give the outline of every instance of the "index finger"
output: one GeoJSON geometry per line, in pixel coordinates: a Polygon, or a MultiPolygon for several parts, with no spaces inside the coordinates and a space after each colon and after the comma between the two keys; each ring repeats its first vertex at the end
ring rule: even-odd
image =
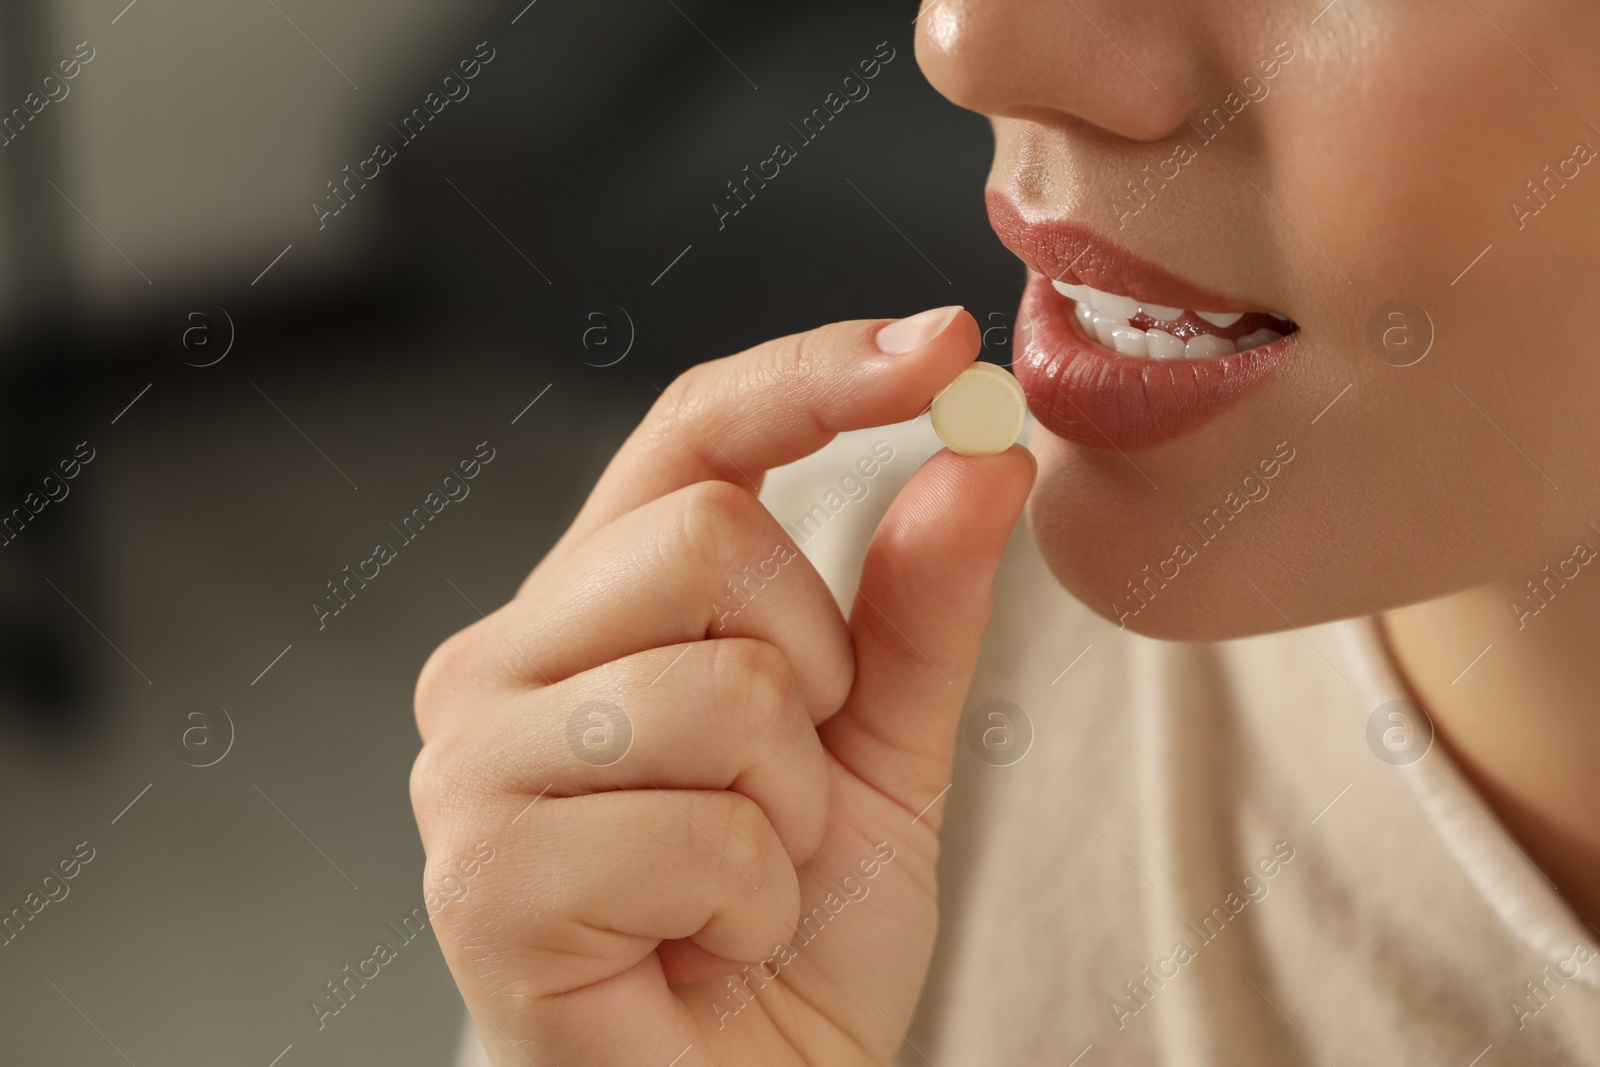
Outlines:
{"type": "Polygon", "coordinates": [[[627,512],[691,484],[717,479],[757,492],[766,470],[791,463],[825,446],[840,432],[909,420],[925,410],[935,395],[977,357],[982,341],[977,322],[961,307],[937,308],[903,320],[853,320],[767,342],[742,353],[695,366],[673,381],[613,458],[573,524],[551,553],[552,558],[627,512]]]}

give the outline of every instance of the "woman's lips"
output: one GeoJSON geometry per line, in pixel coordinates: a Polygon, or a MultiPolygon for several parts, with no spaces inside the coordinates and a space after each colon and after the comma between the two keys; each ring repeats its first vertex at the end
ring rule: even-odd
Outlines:
{"type": "Polygon", "coordinates": [[[1110,242],[1083,225],[1028,214],[1005,194],[991,190],[986,197],[991,224],[1003,243],[1031,269],[1056,281],[1086,284],[1103,291],[1126,294],[1137,299],[1164,305],[1221,312],[1268,312],[1274,310],[1200,287],[1110,242]]]}
{"type": "Polygon", "coordinates": [[[1028,219],[1007,197],[990,192],[990,217],[1002,240],[1032,268],[1019,319],[1028,325],[1013,366],[1036,417],[1052,434],[1089,447],[1125,450],[1155,445],[1194,430],[1225,410],[1250,386],[1264,378],[1297,345],[1295,323],[1260,306],[1203,289],[1133,255],[1075,224],[1028,219]]]}
{"type": "Polygon", "coordinates": [[[1083,336],[1075,320],[1072,301],[1058,294],[1047,277],[1032,273],[1023,299],[1022,317],[1028,324],[1026,347],[1015,356],[1013,370],[1027,395],[1030,409],[1046,429],[1057,436],[1090,447],[1128,450],[1159,444],[1197,428],[1224,409],[1281,361],[1295,342],[1293,334],[1244,352],[1191,359],[1138,358],[1120,355],[1083,336]]]}

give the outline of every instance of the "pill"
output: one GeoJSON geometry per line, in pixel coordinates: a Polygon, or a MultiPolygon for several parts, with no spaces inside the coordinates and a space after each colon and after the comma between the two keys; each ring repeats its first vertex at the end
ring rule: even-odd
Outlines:
{"type": "Polygon", "coordinates": [[[952,452],[972,456],[994,455],[1005,451],[1018,440],[1024,425],[1027,410],[1025,396],[1019,383],[1008,371],[993,364],[978,362],[968,368],[935,397],[931,409],[932,423],[938,437],[952,452]]]}

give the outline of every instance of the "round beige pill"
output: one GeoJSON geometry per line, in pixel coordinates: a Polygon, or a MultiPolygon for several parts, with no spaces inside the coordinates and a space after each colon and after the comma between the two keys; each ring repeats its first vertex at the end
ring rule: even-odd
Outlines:
{"type": "Polygon", "coordinates": [[[1005,451],[1018,440],[1024,425],[1027,411],[1026,400],[1021,386],[1009,372],[993,364],[980,362],[966,369],[933,400],[931,411],[933,427],[940,440],[955,453],[972,456],[994,455],[1005,451]]]}

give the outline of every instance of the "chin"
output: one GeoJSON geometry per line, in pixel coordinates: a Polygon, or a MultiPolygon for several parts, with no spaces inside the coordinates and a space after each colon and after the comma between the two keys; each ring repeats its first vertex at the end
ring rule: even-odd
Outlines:
{"type": "Polygon", "coordinates": [[[1088,542],[1077,530],[1059,523],[1054,501],[1041,499],[1037,491],[1027,514],[1034,539],[1053,576],[1070,595],[1109,623],[1142,636],[1169,641],[1213,641],[1239,635],[1213,613],[1190,609],[1171,584],[1144,608],[1136,611],[1118,611],[1117,604],[1127,604],[1127,590],[1121,575],[1127,572],[1131,557],[1125,561],[1109,544],[1088,542]]]}
{"type": "Polygon", "coordinates": [[[1061,440],[1036,427],[1031,444],[1039,462],[1039,476],[1026,513],[1034,539],[1053,576],[1073,597],[1115,626],[1147,637],[1173,641],[1208,642],[1251,636],[1288,628],[1277,608],[1304,613],[1294,624],[1307,625],[1341,617],[1340,609],[1357,605],[1308,604],[1282,583],[1291,563],[1272,549],[1284,516],[1251,516],[1257,521],[1214,532],[1192,526],[1186,514],[1175,514],[1172,502],[1129,483],[1115,464],[1123,459],[1061,440]],[[1180,540],[1189,552],[1178,551],[1180,540]]]}

